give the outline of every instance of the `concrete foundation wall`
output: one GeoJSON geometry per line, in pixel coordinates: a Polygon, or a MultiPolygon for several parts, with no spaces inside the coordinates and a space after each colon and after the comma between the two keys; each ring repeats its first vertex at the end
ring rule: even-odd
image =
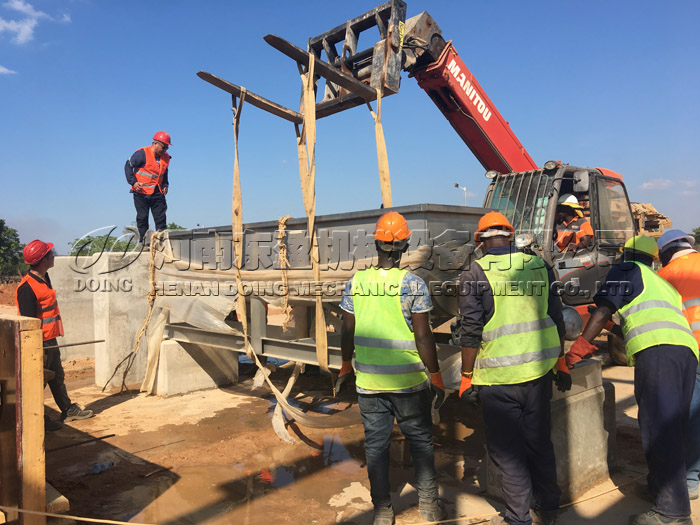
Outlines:
{"type": "Polygon", "coordinates": [[[236,383],[238,379],[238,361],[239,353],[230,350],[169,340],[163,340],[158,367],[155,394],[162,396],[171,396],[199,390],[203,390],[236,383]]]}
{"type": "MultiPolygon", "coordinates": [[[[95,357],[95,381],[98,386],[105,386],[114,372],[115,368],[131,351],[140,325],[148,313],[148,304],[146,296],[150,288],[148,271],[149,259],[148,253],[144,253],[132,263],[125,265],[122,254],[104,253],[100,265],[95,265],[93,273],[93,282],[101,291],[94,292],[95,335],[97,339],[103,339],[107,342],[97,347],[95,357]]],[[[126,379],[127,384],[141,383],[145,375],[147,356],[147,342],[143,336],[140,349],[126,379]]],[[[123,367],[114,377],[108,386],[119,386],[122,380],[123,367]]]]}
{"type": "MultiPolygon", "coordinates": [[[[89,266],[93,258],[81,258],[76,262],[74,257],[67,256],[55,257],[55,266],[49,272],[53,287],[57,292],[57,296],[63,322],[65,336],[58,339],[61,345],[96,340],[94,325],[93,305],[94,293],[87,290],[86,284],[92,275],[92,269],[88,267],[85,274],[76,271],[89,266]]],[[[63,361],[85,357],[94,357],[97,344],[90,344],[71,347],[61,348],[61,357],[63,361]]]]}
{"type": "MultiPolygon", "coordinates": [[[[602,382],[602,364],[598,361],[586,361],[571,371],[573,383],[572,389],[568,392],[562,393],[555,389],[551,404],[552,426],[551,437],[555,453],[557,469],[557,481],[562,491],[562,502],[570,501],[575,496],[608,477],[610,468],[614,465],[616,453],[615,412],[614,388],[612,384],[602,382]]],[[[489,458],[487,468],[487,491],[489,495],[498,499],[502,499],[500,472],[489,458]]]]}
{"type": "MultiPolygon", "coordinates": [[[[132,349],[136,333],[148,310],[146,295],[149,289],[149,253],[145,252],[137,256],[125,256],[120,253],[104,253],[85,258],[57,257],[54,268],[49,272],[57,294],[65,329],[65,337],[58,341],[64,344],[93,340],[105,340],[104,343],[64,348],[61,352],[63,360],[95,356],[95,381],[98,386],[105,386],[117,365],[132,349]]],[[[127,378],[127,383],[139,383],[144,379],[147,356],[146,341],[142,339],[141,348],[127,378]]],[[[112,386],[120,385],[122,376],[121,370],[111,382],[112,386]]]]}

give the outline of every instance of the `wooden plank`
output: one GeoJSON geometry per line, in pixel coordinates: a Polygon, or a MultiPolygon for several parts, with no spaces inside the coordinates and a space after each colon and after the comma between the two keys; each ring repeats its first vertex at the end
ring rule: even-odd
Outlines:
{"type": "Polygon", "coordinates": [[[38,318],[27,317],[10,314],[0,314],[0,328],[6,326],[8,330],[12,330],[15,323],[18,323],[20,331],[41,329],[41,322],[38,318]],[[10,323],[6,325],[5,323],[10,323]]]}
{"type": "Polygon", "coordinates": [[[70,511],[70,504],[68,499],[47,482],[46,485],[46,512],[55,514],[66,513],[70,511]]]}
{"type": "MultiPolygon", "coordinates": [[[[297,112],[271,101],[246,89],[246,95],[245,102],[296,124],[303,124],[303,117],[297,112]]],[[[197,73],[200,78],[217,87],[237,97],[241,97],[242,88],[207,72],[201,71],[197,73]]]]}
{"type": "MultiPolygon", "coordinates": [[[[16,380],[15,369],[16,347],[15,342],[18,336],[18,321],[6,319],[0,322],[0,380],[2,409],[0,413],[0,504],[9,507],[17,507],[19,502],[19,480],[17,468],[16,415],[16,380]]],[[[18,512],[8,511],[6,517],[8,522],[16,523],[18,519],[18,512]]]]}
{"type": "MultiPolygon", "coordinates": [[[[326,62],[316,58],[315,61],[315,72],[327,79],[327,80],[345,88],[359,96],[366,101],[372,101],[376,99],[377,94],[375,89],[351,76],[342,72],[326,62]]],[[[276,35],[269,34],[264,37],[265,41],[273,47],[302,65],[308,67],[309,60],[308,53],[300,48],[276,35]]]]}
{"type": "MultiPolygon", "coordinates": [[[[17,368],[18,386],[18,397],[20,420],[18,424],[18,463],[20,475],[20,508],[44,512],[46,508],[44,436],[44,401],[42,333],[40,329],[19,332],[19,364],[17,368]]],[[[46,516],[25,514],[20,517],[20,523],[26,525],[46,525],[46,516]]]]}

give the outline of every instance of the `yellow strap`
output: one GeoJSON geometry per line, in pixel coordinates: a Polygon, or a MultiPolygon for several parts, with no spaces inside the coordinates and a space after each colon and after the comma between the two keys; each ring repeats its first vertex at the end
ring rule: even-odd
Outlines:
{"type": "Polygon", "coordinates": [[[377,110],[376,115],[368,101],[367,105],[375,122],[375,129],[378,164],[382,201],[384,208],[390,208],[393,206],[392,201],[390,175],[386,146],[383,129],[381,122],[381,106],[382,94],[381,89],[377,89],[377,110]]]}
{"type": "Polygon", "coordinates": [[[240,181],[238,145],[238,137],[240,122],[240,117],[247,91],[242,87],[238,105],[236,108],[236,97],[232,95],[234,138],[234,172],[232,206],[232,234],[234,249],[234,263],[237,291],[237,305],[236,310],[238,319],[242,324],[246,353],[251,360],[253,352],[248,336],[247,313],[245,295],[242,289],[241,269],[244,264],[243,255],[243,232],[242,209],[242,197],[240,181]]]}
{"type": "MultiPolygon", "coordinates": [[[[301,187],[307,219],[307,229],[310,239],[310,256],[314,279],[317,283],[321,281],[318,246],[315,228],[315,148],[316,126],[314,77],[315,63],[315,56],[309,52],[309,63],[306,73],[301,73],[302,87],[302,97],[300,111],[303,116],[303,127],[301,131],[296,127],[301,187]]],[[[315,302],[315,333],[317,360],[320,368],[329,373],[328,365],[328,350],[325,315],[322,303],[322,297],[318,295],[315,302]]],[[[334,382],[332,373],[330,381],[334,382]]]]}

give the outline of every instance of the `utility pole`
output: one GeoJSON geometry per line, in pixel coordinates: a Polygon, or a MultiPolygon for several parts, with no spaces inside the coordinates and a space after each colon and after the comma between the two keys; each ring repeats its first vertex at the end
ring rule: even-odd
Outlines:
{"type": "Polygon", "coordinates": [[[467,204],[467,188],[463,186],[460,186],[459,183],[455,183],[454,186],[456,188],[463,190],[464,194],[464,205],[466,208],[467,204]]]}

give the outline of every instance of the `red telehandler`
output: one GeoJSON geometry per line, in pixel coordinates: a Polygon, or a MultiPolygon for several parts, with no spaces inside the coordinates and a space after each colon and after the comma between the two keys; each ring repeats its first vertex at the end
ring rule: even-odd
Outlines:
{"type": "MultiPolygon", "coordinates": [[[[392,0],[309,40],[305,51],[275,35],[266,35],[265,41],[294,60],[302,67],[311,52],[315,58],[316,90],[322,77],[325,82],[322,100],[316,103],[316,118],[320,119],[376,99],[378,89],[384,98],[399,91],[402,70],[415,78],[485,169],[489,182],[483,206],[503,213],[515,228],[517,246],[540,256],[554,267],[558,277],[564,303],[575,307],[585,320],[593,297],[619,253],[622,246],[636,231],[628,196],[620,174],[604,168],[578,167],[556,161],[548,161],[541,167],[532,159],[460,57],[451,41],[445,40],[437,23],[426,11],[406,20],[406,4],[401,0],[392,0]],[[575,252],[559,249],[554,241],[558,198],[571,193],[578,199],[594,231],[594,239],[588,246],[575,252]],[[364,50],[357,49],[360,35],[379,31],[380,39],[364,50]]],[[[297,124],[302,121],[299,114],[260,97],[248,93],[250,103],[297,124]]],[[[199,77],[235,95],[240,94],[240,88],[208,73],[200,72],[199,77]]]]}
{"type": "MultiPolygon", "coordinates": [[[[539,167],[524,148],[481,86],[461,59],[451,41],[445,41],[437,24],[426,11],[406,21],[406,4],[400,0],[393,0],[309,40],[308,49],[319,59],[373,87],[382,89],[383,97],[399,91],[401,71],[406,71],[429,96],[485,169],[490,180],[483,206],[504,213],[515,227],[518,243],[538,254],[555,268],[563,286],[565,303],[574,306],[588,305],[625,241],[636,233],[628,196],[621,175],[608,169],[573,166],[550,160],[539,167]],[[565,194],[573,194],[580,202],[595,234],[592,245],[575,253],[561,252],[553,241],[558,197],[565,194]],[[376,27],[382,38],[369,49],[358,51],[359,34],[376,27]]],[[[317,117],[321,118],[366,102],[361,96],[350,94],[326,79],[324,99],[317,104],[317,117]]],[[[584,315],[587,309],[578,308],[584,315]]]]}

